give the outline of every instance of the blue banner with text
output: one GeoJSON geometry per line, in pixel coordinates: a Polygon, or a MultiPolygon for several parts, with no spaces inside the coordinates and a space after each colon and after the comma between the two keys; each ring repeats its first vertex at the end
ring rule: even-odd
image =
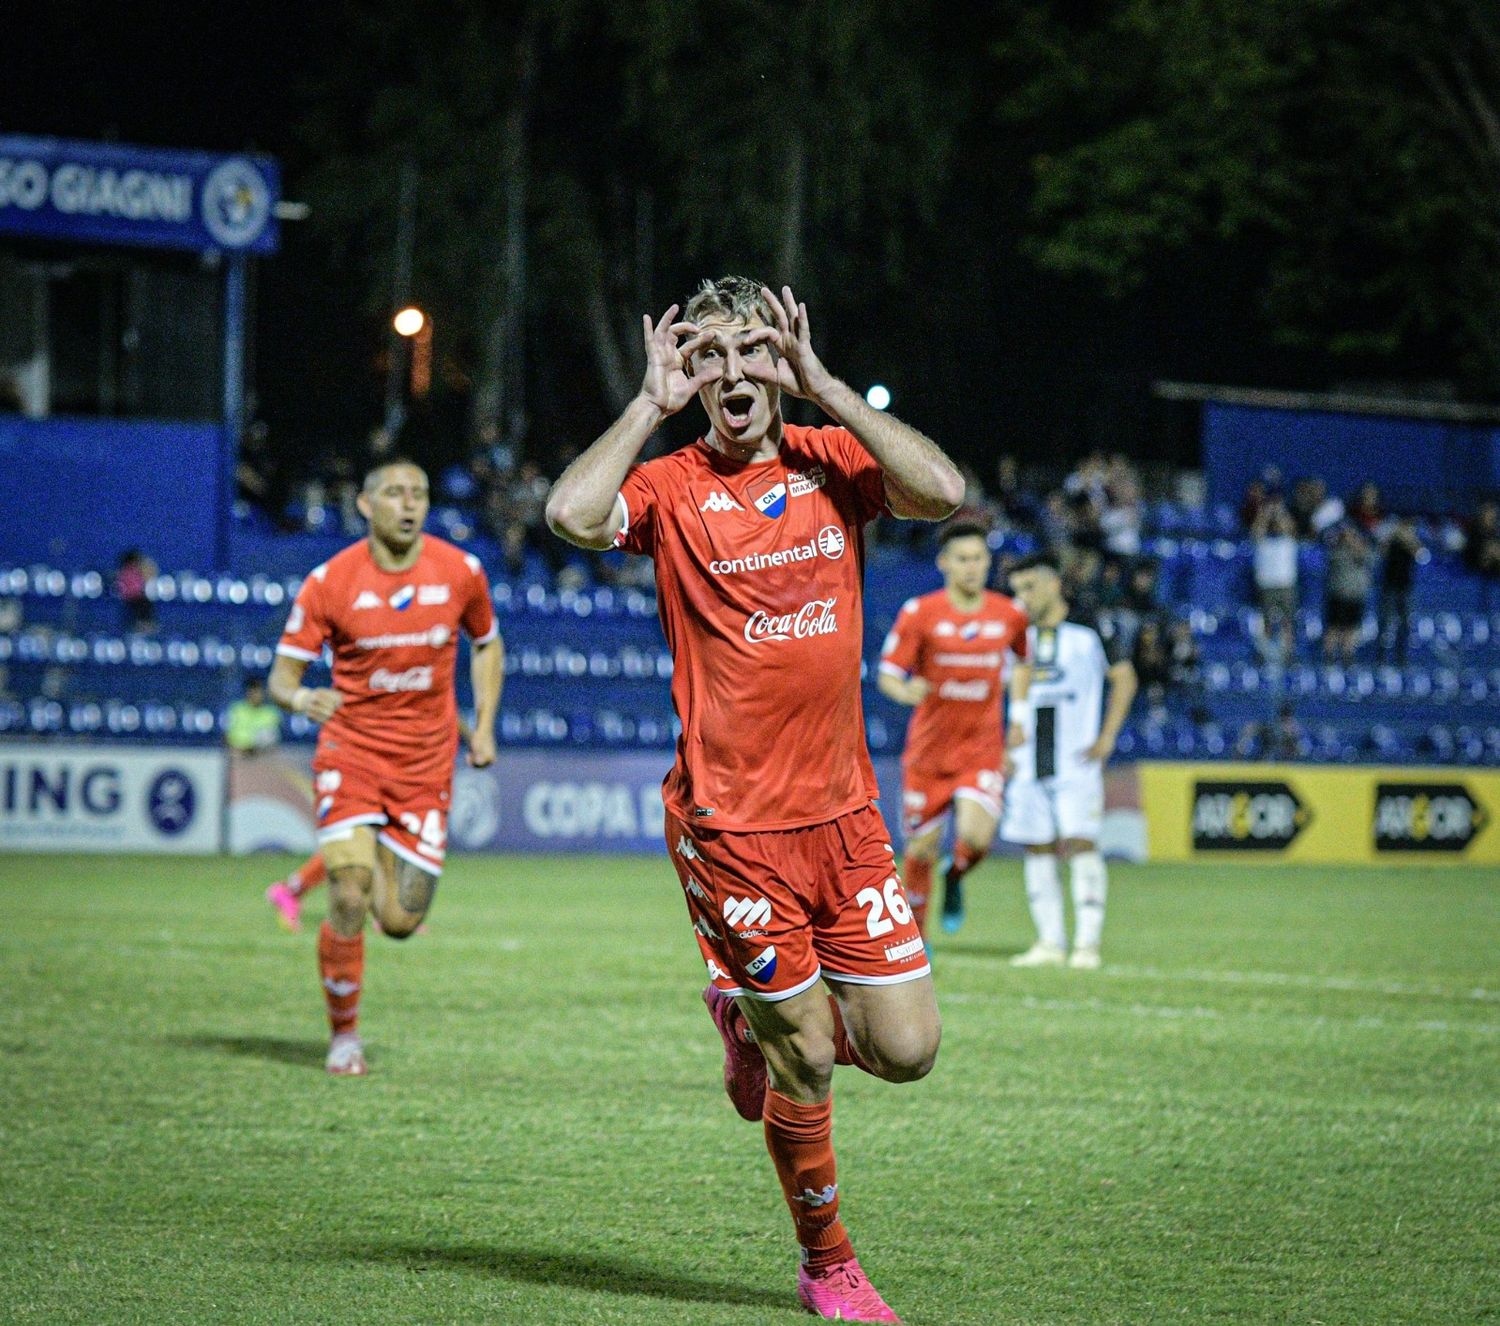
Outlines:
{"type": "Polygon", "coordinates": [[[276,251],[280,234],[275,212],[280,190],[279,164],[264,155],[234,155],[10,135],[0,137],[0,233],[79,242],[209,251],[217,250],[266,254],[276,251]]]}

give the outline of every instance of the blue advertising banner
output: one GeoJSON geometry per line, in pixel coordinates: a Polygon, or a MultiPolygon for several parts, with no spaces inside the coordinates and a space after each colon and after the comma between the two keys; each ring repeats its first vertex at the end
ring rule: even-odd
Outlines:
{"type": "Polygon", "coordinates": [[[235,155],[8,135],[0,137],[0,233],[73,241],[202,251],[215,250],[264,254],[275,252],[280,238],[274,210],[280,194],[279,164],[263,155],[235,155]]]}

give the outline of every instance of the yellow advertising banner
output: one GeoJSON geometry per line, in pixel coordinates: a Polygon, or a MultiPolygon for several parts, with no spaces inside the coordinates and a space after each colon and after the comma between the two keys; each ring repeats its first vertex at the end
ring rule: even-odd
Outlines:
{"type": "Polygon", "coordinates": [[[1238,857],[1248,860],[1330,863],[1500,864],[1500,772],[1456,768],[1162,763],[1147,762],[1137,765],[1151,860],[1184,861],[1238,857]]]}

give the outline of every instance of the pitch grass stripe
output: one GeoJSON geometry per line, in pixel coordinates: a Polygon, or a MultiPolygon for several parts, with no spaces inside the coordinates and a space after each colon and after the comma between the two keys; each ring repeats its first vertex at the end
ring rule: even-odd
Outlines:
{"type": "MultiPolygon", "coordinates": [[[[1325,976],[1311,974],[1222,970],[1179,970],[1109,962],[1102,970],[1090,974],[1091,980],[1102,977],[1295,989],[1447,999],[1500,1004],[1500,991],[1476,987],[1460,989],[1433,984],[1421,984],[1357,976],[1325,976]]],[[[946,951],[941,954],[944,964],[970,964],[993,968],[994,961],[992,957],[946,951]]]]}
{"type": "MultiPolygon", "coordinates": [[[[1116,1004],[1100,998],[1072,999],[1047,999],[1024,995],[1018,1002],[1021,1008],[1031,1011],[1091,1012],[1167,1020],[1256,1021],[1290,1022],[1307,1027],[1348,1027],[1384,1031],[1405,1031],[1461,1035],[1500,1036],[1500,1024],[1396,1019],[1367,1015],[1354,1018],[1335,1018],[1324,1015],[1302,1015],[1288,1011],[1278,1012],[1244,1009],[1223,1010],[1200,1006],[1188,1007],[1142,1004],[1116,1004]]],[[[1012,1001],[1004,993],[943,993],[939,1000],[946,1005],[980,1004],[1012,1001]]]]}

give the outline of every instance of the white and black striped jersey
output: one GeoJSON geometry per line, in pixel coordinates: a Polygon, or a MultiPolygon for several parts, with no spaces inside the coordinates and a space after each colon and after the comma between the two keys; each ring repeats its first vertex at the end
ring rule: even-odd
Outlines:
{"type": "Polygon", "coordinates": [[[1032,674],[1029,696],[1034,712],[1031,741],[1013,752],[1018,779],[1063,777],[1098,768],[1082,760],[1082,753],[1099,738],[1107,670],[1124,657],[1116,640],[1106,643],[1090,617],[1071,612],[1068,618],[1056,627],[1029,626],[1027,638],[1032,674]]]}

